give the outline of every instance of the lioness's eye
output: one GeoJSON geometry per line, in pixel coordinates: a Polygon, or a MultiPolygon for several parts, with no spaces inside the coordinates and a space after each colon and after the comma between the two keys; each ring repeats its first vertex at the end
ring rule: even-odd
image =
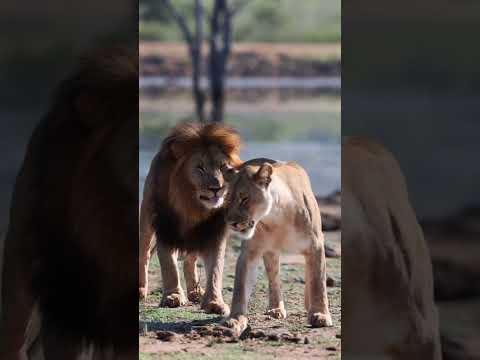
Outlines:
{"type": "Polygon", "coordinates": [[[196,168],[201,172],[205,172],[205,170],[203,166],[201,165],[200,165],[196,168]]]}
{"type": "Polygon", "coordinates": [[[248,201],[248,197],[242,197],[244,198],[240,198],[240,205],[246,205],[248,201]]]}

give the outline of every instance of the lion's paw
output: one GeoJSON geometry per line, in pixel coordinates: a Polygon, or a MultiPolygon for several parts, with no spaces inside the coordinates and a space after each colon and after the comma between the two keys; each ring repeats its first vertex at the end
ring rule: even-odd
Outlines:
{"type": "Polygon", "coordinates": [[[206,313],[210,313],[222,315],[227,315],[231,312],[229,306],[222,301],[210,301],[202,304],[202,308],[206,313]]]}
{"type": "Polygon", "coordinates": [[[193,289],[194,290],[189,291],[187,296],[189,301],[193,302],[194,303],[198,303],[200,302],[202,297],[204,294],[204,290],[199,286],[193,289]]]}
{"type": "Polygon", "coordinates": [[[309,313],[308,317],[308,321],[311,326],[316,328],[323,327],[328,327],[333,326],[333,322],[332,321],[331,316],[329,313],[323,314],[325,313],[316,312],[318,313],[309,313]]]}
{"type": "Polygon", "coordinates": [[[246,316],[241,315],[237,317],[229,317],[223,320],[222,319],[221,325],[222,325],[231,329],[234,335],[234,336],[239,337],[247,327],[248,325],[248,320],[246,316]]]}
{"type": "Polygon", "coordinates": [[[172,293],[163,297],[160,306],[163,307],[167,307],[171,308],[178,307],[185,305],[187,302],[187,300],[183,292],[179,292],[181,293],[172,293]]]}
{"type": "Polygon", "coordinates": [[[280,307],[278,308],[274,308],[268,309],[265,313],[265,315],[267,315],[273,318],[278,319],[285,319],[287,314],[286,315],[286,311],[284,307],[280,307]]]}

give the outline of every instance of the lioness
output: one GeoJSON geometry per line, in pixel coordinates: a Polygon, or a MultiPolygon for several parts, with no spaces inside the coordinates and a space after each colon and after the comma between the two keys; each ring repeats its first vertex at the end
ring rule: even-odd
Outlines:
{"type": "Polygon", "coordinates": [[[223,205],[227,187],[223,175],[224,171],[241,163],[239,157],[240,137],[232,128],[219,124],[204,124],[191,122],[178,124],[165,139],[158,154],[153,159],[145,184],[140,213],[140,290],[140,298],[145,297],[148,291],[148,266],[152,250],[156,245],[161,267],[163,286],[163,296],[160,306],[177,307],[185,304],[187,300],[180,283],[177,259],[179,252],[187,253],[184,264],[184,273],[186,282],[188,299],[195,302],[203,296],[201,307],[207,312],[222,314],[228,313],[229,309],[222,299],[222,281],[227,228],[224,220],[223,205]],[[204,258],[207,277],[206,294],[199,285],[196,263],[198,254],[204,258]]]}
{"type": "Polygon", "coordinates": [[[247,307],[250,294],[256,280],[257,267],[262,255],[269,282],[269,307],[266,313],[276,318],[286,318],[286,313],[280,289],[279,268],[280,251],[285,250],[305,255],[306,266],[305,307],[308,313],[308,322],[315,327],[332,326],[332,320],[329,312],[326,285],[325,253],[320,213],[308,176],[304,169],[294,162],[286,163],[263,159],[254,159],[245,163],[238,172],[232,170],[228,180],[232,185],[228,196],[226,220],[231,231],[243,239],[241,253],[237,261],[231,315],[224,321],[225,325],[234,329],[238,335],[247,327],[247,307]]]}

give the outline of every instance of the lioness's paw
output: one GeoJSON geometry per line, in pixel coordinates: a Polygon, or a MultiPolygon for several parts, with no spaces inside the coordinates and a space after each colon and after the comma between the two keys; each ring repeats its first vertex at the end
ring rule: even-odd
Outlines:
{"type": "Polygon", "coordinates": [[[148,294],[147,288],[143,287],[140,287],[139,290],[139,299],[141,300],[145,300],[147,297],[147,292],[148,294]]]}
{"type": "Polygon", "coordinates": [[[193,302],[194,303],[199,303],[201,299],[204,294],[204,290],[200,287],[196,287],[196,288],[190,291],[189,291],[187,296],[189,301],[193,302]]]}
{"type": "Polygon", "coordinates": [[[319,313],[310,313],[308,316],[308,320],[309,324],[313,327],[319,328],[320,327],[328,327],[333,326],[333,321],[332,323],[331,315],[328,313],[326,314],[318,312],[319,313]]]}
{"type": "Polygon", "coordinates": [[[282,307],[278,307],[280,308],[276,308],[268,309],[265,314],[272,317],[276,319],[282,319],[286,318],[286,310],[282,307]]]}
{"type": "Polygon", "coordinates": [[[234,336],[239,337],[247,327],[248,325],[248,320],[246,316],[240,315],[241,316],[233,317],[229,317],[223,320],[222,319],[221,325],[232,329],[234,336]]]}
{"type": "Polygon", "coordinates": [[[163,297],[160,306],[163,307],[170,307],[170,308],[183,306],[187,303],[187,299],[183,293],[172,293],[163,297]]]}
{"type": "Polygon", "coordinates": [[[210,301],[202,304],[202,308],[206,313],[210,313],[222,315],[227,315],[231,312],[229,306],[222,301],[210,301]]]}

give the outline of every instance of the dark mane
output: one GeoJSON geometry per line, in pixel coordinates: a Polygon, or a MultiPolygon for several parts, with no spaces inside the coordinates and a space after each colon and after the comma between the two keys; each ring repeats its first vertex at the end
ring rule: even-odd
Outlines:
{"type": "Polygon", "coordinates": [[[224,218],[224,210],[216,210],[212,215],[197,224],[184,235],[180,234],[180,222],[179,215],[172,209],[156,202],[153,217],[153,224],[156,234],[158,240],[168,247],[182,251],[193,252],[199,252],[201,253],[218,246],[226,234],[227,228],[224,218]]]}

